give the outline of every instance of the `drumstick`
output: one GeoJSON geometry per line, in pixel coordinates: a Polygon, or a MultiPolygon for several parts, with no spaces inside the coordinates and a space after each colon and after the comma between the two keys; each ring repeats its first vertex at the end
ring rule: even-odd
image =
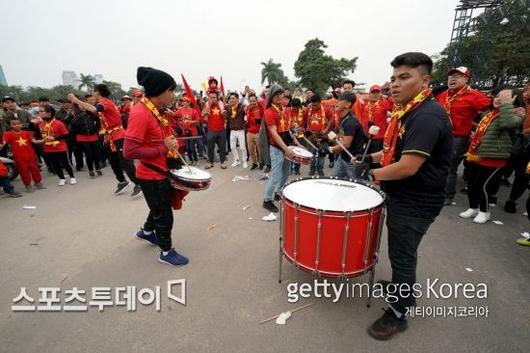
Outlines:
{"type": "Polygon", "coordinates": [[[341,142],[337,137],[337,135],[332,131],[328,133],[328,138],[333,141],[334,139],[340,147],[347,153],[350,158],[354,158],[354,157],[351,153],[341,142]]]}
{"type": "Polygon", "coordinates": [[[306,141],[306,143],[307,143],[313,148],[317,151],[319,151],[319,148],[318,148],[312,143],[304,136],[303,137],[304,141],[306,141]]]}
{"type": "MultiPolygon", "coordinates": [[[[305,305],[304,305],[300,307],[294,309],[290,311],[291,313],[291,314],[306,308],[311,306],[315,304],[314,303],[310,303],[305,305]]],[[[259,324],[261,324],[274,320],[280,316],[280,314],[279,314],[277,315],[276,315],[267,319],[260,321],[259,324]]]]}
{"type": "Polygon", "coordinates": [[[369,140],[363,153],[362,158],[360,162],[363,163],[365,159],[369,149],[370,145],[372,141],[373,136],[377,135],[380,129],[378,126],[374,125],[372,125],[369,129],[369,140]]]}

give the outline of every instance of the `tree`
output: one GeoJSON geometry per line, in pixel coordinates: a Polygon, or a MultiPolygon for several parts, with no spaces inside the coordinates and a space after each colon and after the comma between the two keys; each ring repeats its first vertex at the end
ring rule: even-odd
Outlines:
{"type": "Polygon", "coordinates": [[[82,90],[83,87],[86,87],[86,90],[87,92],[91,90],[95,85],[95,78],[91,75],[85,75],[81,73],[80,75],[80,79],[81,83],[78,88],[80,90],[82,90]]]}
{"type": "Polygon", "coordinates": [[[523,86],[530,78],[530,26],[527,20],[530,16],[530,7],[526,6],[524,1],[518,0],[509,0],[503,2],[499,7],[486,11],[476,17],[472,31],[472,35],[464,38],[453,46],[447,45],[440,54],[433,57],[435,64],[433,72],[433,83],[446,82],[448,70],[454,65],[449,60],[457,49],[459,61],[454,66],[466,66],[470,68],[472,73],[472,83],[484,89],[493,87],[499,84],[510,84],[516,86],[523,86]]]}
{"type": "Polygon", "coordinates": [[[299,55],[297,60],[294,65],[295,76],[299,78],[302,85],[313,89],[320,94],[324,94],[329,87],[339,87],[349,72],[353,73],[356,68],[357,57],[350,59],[343,58],[339,59],[334,59],[331,55],[326,55],[324,50],[328,47],[322,40],[315,38],[307,42],[304,49],[299,55]]]}
{"type": "Polygon", "coordinates": [[[287,86],[288,80],[283,71],[280,63],[275,63],[271,57],[267,62],[261,62],[262,67],[261,74],[261,80],[262,86],[267,79],[268,85],[279,84],[283,86],[287,86]]]}
{"type": "Polygon", "coordinates": [[[104,80],[102,83],[105,84],[110,91],[112,95],[115,99],[118,99],[127,94],[127,92],[123,90],[121,84],[116,82],[104,80]]]}

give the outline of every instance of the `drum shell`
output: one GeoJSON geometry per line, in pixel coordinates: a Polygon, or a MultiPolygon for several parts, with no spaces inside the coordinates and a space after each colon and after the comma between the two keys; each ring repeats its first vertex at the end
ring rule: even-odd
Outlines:
{"type": "Polygon", "coordinates": [[[317,273],[323,277],[335,278],[340,277],[354,277],[364,274],[376,264],[381,226],[384,219],[383,215],[384,203],[371,209],[347,213],[319,210],[298,205],[294,202],[288,199],[282,194],[281,220],[282,224],[282,250],[287,259],[294,263],[303,270],[317,273]],[[344,268],[342,263],[344,246],[345,247],[344,268]],[[320,224],[320,241],[318,237],[319,222],[320,224]],[[298,235],[296,240],[296,231],[298,235]]]}

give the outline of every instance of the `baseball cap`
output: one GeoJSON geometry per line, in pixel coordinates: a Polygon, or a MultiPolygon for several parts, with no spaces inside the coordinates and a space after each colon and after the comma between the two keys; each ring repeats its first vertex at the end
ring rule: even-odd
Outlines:
{"type": "Polygon", "coordinates": [[[370,87],[369,92],[371,93],[375,91],[377,91],[381,92],[382,88],[378,85],[374,85],[370,87]]]}
{"type": "Polygon", "coordinates": [[[449,71],[448,75],[450,75],[456,72],[460,73],[468,77],[472,76],[471,75],[471,70],[468,68],[464,66],[462,66],[454,68],[449,71]]]}

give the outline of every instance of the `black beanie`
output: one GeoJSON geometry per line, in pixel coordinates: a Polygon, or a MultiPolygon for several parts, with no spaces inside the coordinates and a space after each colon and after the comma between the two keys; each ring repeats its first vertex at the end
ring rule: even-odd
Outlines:
{"type": "Polygon", "coordinates": [[[137,72],[137,83],[144,87],[146,97],[155,97],[160,95],[169,89],[176,89],[176,83],[172,76],[163,71],[148,67],[138,67],[137,72]]]}

